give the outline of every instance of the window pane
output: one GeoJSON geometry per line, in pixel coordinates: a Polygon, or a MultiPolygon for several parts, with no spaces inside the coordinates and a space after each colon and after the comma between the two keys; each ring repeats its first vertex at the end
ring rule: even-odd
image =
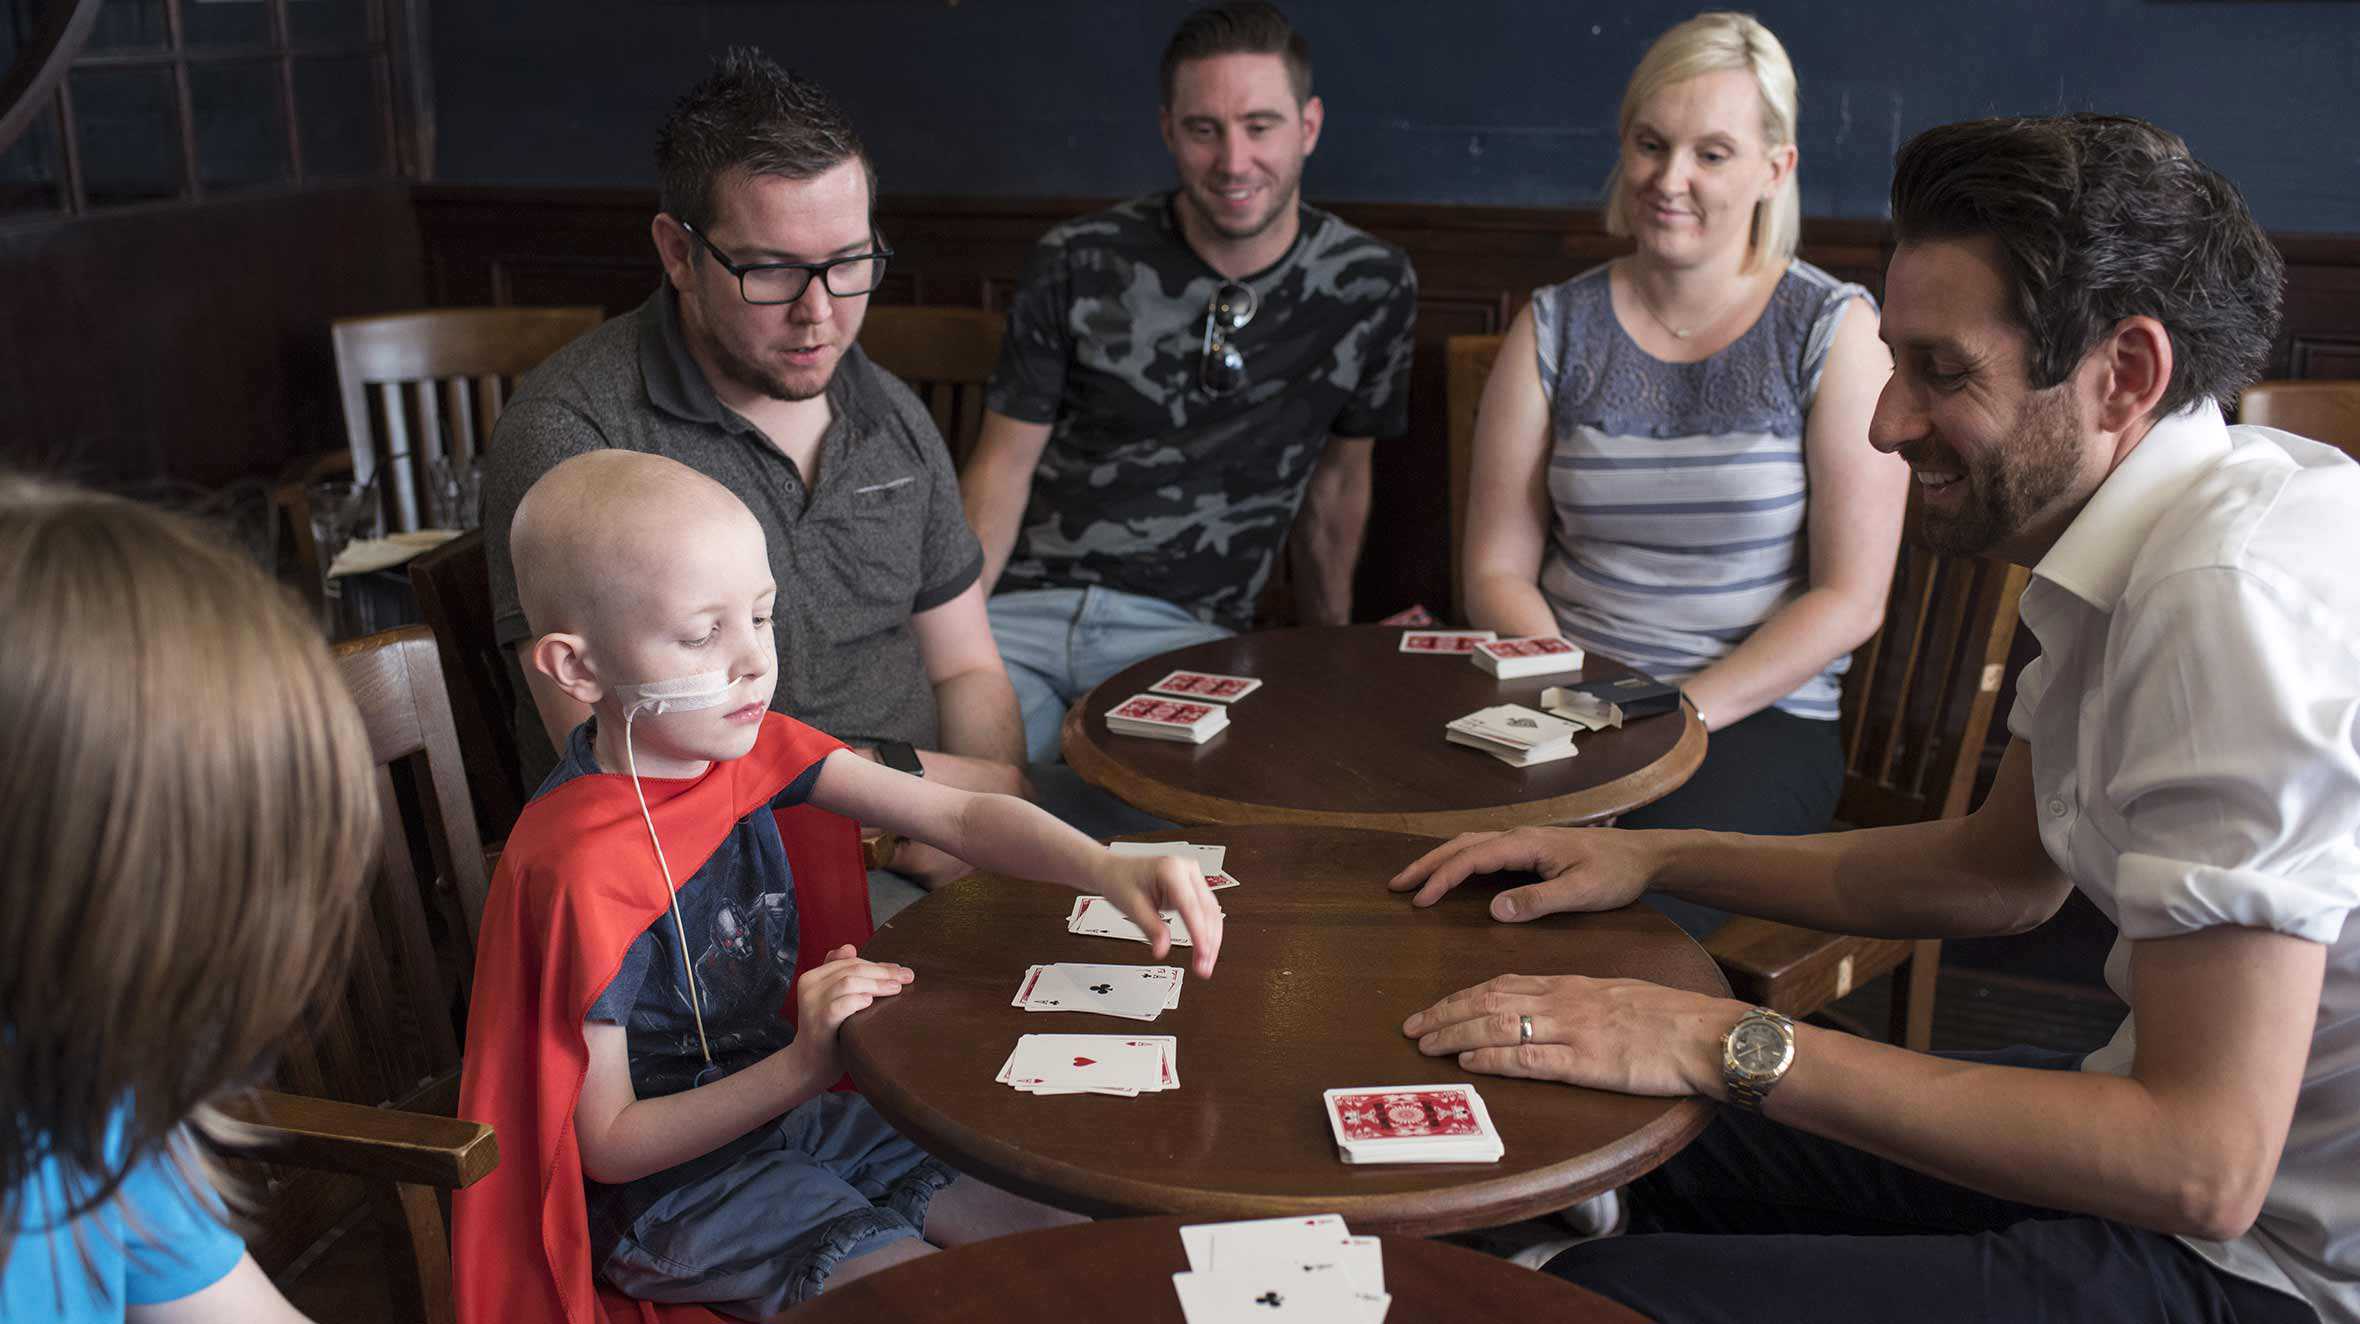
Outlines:
{"type": "Polygon", "coordinates": [[[90,205],[97,207],[176,197],[182,192],[178,116],[170,72],[165,69],[128,69],[120,70],[75,70],[69,77],[85,189],[90,205]]]}
{"type": "Polygon", "coordinates": [[[314,45],[327,43],[360,44],[370,37],[370,0],[290,0],[288,11],[290,34],[295,42],[314,45]]]}
{"type": "Polygon", "coordinates": [[[200,180],[208,191],[237,189],[281,182],[290,175],[276,66],[267,62],[192,65],[189,70],[200,180]]]}
{"type": "Polygon", "coordinates": [[[268,9],[263,0],[184,0],[182,11],[185,45],[192,48],[231,45],[265,46],[270,42],[268,9]]]}
{"type": "Polygon", "coordinates": [[[84,50],[91,53],[164,48],[170,43],[164,0],[106,0],[100,8],[84,50]]]}
{"type": "Polygon", "coordinates": [[[62,171],[54,113],[43,113],[11,148],[0,155],[0,217],[53,212],[62,210],[62,171]]]}
{"type": "Polygon", "coordinates": [[[386,166],[372,57],[302,59],[295,62],[295,106],[301,132],[305,174],[309,178],[349,177],[384,173],[386,166]]]}

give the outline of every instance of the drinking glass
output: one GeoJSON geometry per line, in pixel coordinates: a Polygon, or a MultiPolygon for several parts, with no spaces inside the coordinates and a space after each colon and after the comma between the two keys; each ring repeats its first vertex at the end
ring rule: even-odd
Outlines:
{"type": "Polygon", "coordinates": [[[482,464],[480,456],[471,456],[463,460],[447,456],[429,458],[427,466],[427,497],[429,521],[434,528],[457,530],[475,530],[481,523],[482,464]]]}

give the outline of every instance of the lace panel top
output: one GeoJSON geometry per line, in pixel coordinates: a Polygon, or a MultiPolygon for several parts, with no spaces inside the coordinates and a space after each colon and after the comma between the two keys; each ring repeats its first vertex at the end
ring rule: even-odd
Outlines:
{"type": "MultiPolygon", "coordinates": [[[[1668,679],[1685,679],[1721,658],[1807,586],[1805,425],[1837,324],[1854,299],[1869,299],[1865,289],[1799,260],[1791,262],[1760,318],[1730,346],[1700,363],[1670,364],[1640,349],[1614,316],[1606,265],[1534,294],[1533,307],[1540,378],[1549,406],[1551,443],[1547,480],[1553,511],[1539,584],[1567,639],[1668,679]]],[[[1797,716],[1833,721],[1847,656],[1841,656],[1773,706],[1797,716]]]]}

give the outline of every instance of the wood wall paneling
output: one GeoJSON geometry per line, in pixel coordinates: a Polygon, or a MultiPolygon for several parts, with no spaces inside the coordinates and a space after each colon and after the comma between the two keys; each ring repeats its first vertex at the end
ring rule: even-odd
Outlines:
{"type": "Polygon", "coordinates": [[[416,216],[406,185],[388,183],[25,223],[0,229],[0,288],[7,291],[8,316],[0,332],[0,456],[12,463],[110,485],[171,481],[211,486],[275,470],[292,456],[345,445],[327,326],[333,318],[417,306],[425,297],[416,216]]]}
{"type": "MultiPolygon", "coordinates": [[[[1356,610],[1368,618],[1420,601],[1439,611],[1449,604],[1442,344],[1450,335],[1501,331],[1537,286],[1559,281],[1625,250],[1625,242],[1603,234],[1597,213],[1556,209],[1395,204],[1329,204],[1339,216],[1409,251],[1420,277],[1409,434],[1378,446],[1370,538],[1357,579],[1356,610]]],[[[647,191],[618,189],[556,190],[422,184],[415,194],[431,293],[435,303],[595,303],[621,313],[643,301],[659,276],[647,228],[655,203],[647,191]]],[[[1052,224],[1105,205],[1105,200],[1077,198],[1000,199],[888,195],[878,206],[878,229],[897,252],[883,301],[1003,308],[1035,239],[1052,224]]],[[[2360,236],[2284,236],[2279,241],[2289,263],[2287,318],[2267,376],[2360,377],[2360,236]]],[[[1806,220],[1802,256],[1880,294],[1889,238],[1882,222],[1806,220]]]]}

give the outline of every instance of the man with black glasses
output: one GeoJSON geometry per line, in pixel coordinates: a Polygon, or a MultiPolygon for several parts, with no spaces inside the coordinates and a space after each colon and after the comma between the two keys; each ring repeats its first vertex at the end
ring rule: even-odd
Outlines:
{"type": "Polygon", "coordinates": [[[961,479],[967,515],[983,542],[992,628],[1020,701],[1032,759],[1054,760],[1063,710],[1096,682],[1143,657],[1245,628],[1301,506],[1293,592],[1306,622],[1345,622],[1368,508],[1372,438],[1404,431],[1416,277],[1405,254],[1301,202],[1301,169],[1318,142],[1324,107],[1312,94],[1307,44],[1269,4],[1232,2],[1197,10],[1180,26],[1163,55],[1161,130],[1178,166],[1179,187],[1057,226],[1040,241],[1016,294],[979,444],[961,479]]]}
{"type": "MultiPolygon", "coordinates": [[[[534,637],[517,598],[507,534],[517,504],[536,479],[567,457],[598,448],[634,449],[675,458],[729,487],[762,521],[779,594],[775,706],[894,765],[968,789],[1023,793],[1022,743],[1015,700],[987,628],[979,546],[965,522],[945,445],[916,396],[862,354],[855,339],[891,254],[873,227],[874,169],[845,115],[826,94],[752,50],[732,50],[674,106],[657,139],[662,209],[651,225],[666,281],[647,303],[570,344],[527,378],[501,419],[487,459],[485,527],[498,640],[510,650],[534,637]]],[[[516,722],[529,776],[539,777],[587,710],[525,667],[516,722]]],[[[923,847],[906,847],[895,867],[926,882],[960,871],[957,863],[923,847]]],[[[879,915],[917,892],[879,877],[879,915]]]]}

